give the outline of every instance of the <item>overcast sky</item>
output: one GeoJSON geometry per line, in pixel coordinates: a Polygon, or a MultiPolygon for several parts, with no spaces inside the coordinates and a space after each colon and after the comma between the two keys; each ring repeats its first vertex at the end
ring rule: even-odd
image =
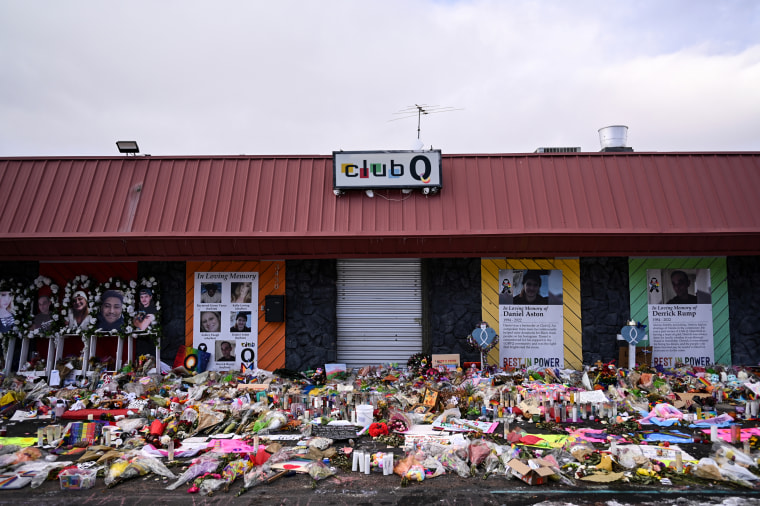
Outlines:
{"type": "Polygon", "coordinates": [[[760,151],[760,2],[756,0],[519,1],[497,0],[262,1],[246,0],[129,0],[1,0],[0,11],[0,156],[117,155],[116,140],[137,140],[143,153],[155,155],[282,154],[329,154],[334,150],[411,149],[417,136],[417,116],[394,121],[402,111],[416,104],[459,109],[421,117],[421,140],[446,153],[524,153],[542,146],[579,146],[584,151],[600,151],[598,128],[618,124],[629,125],[628,142],[636,151],[760,151]]]}

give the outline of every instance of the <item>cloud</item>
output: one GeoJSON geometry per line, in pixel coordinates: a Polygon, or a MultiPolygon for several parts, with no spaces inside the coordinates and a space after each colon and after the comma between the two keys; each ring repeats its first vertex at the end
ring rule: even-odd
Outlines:
{"type": "Polygon", "coordinates": [[[636,150],[756,150],[760,100],[757,89],[760,46],[757,3],[691,1],[623,3],[526,1],[422,1],[220,2],[183,1],[149,2],[140,0],[124,4],[94,1],[14,3],[0,4],[0,62],[7,71],[0,85],[0,155],[111,155],[117,139],[136,139],[144,152],[160,155],[199,154],[327,154],[336,149],[407,149],[418,134],[416,117],[392,122],[397,112],[416,103],[463,109],[421,118],[421,139],[448,153],[523,152],[550,145],[580,146],[587,151],[599,150],[597,129],[608,124],[628,124],[631,143],[636,150]]]}

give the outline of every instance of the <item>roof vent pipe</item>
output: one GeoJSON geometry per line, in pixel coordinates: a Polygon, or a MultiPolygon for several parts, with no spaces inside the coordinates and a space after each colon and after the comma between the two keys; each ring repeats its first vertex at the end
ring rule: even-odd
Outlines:
{"type": "Polygon", "coordinates": [[[628,127],[623,125],[612,125],[601,128],[598,130],[602,152],[608,148],[627,148],[627,139],[628,127]]]}

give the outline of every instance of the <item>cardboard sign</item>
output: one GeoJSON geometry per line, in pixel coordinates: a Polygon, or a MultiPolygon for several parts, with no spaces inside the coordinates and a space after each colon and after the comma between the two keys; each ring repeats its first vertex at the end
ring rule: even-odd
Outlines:
{"type": "Polygon", "coordinates": [[[432,366],[435,368],[442,366],[446,367],[448,369],[456,369],[460,364],[460,354],[432,354],[432,366]]]}
{"type": "Polygon", "coordinates": [[[526,483],[532,485],[540,485],[546,483],[551,475],[556,474],[550,467],[550,463],[541,459],[531,459],[526,462],[517,459],[513,459],[507,462],[512,474],[526,483]]]}

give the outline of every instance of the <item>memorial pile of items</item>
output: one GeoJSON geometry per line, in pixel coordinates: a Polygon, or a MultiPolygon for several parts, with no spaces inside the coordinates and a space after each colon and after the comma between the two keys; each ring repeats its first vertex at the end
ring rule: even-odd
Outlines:
{"type": "Polygon", "coordinates": [[[431,355],[417,354],[401,365],[369,366],[353,370],[322,366],[312,371],[192,372],[181,366],[158,374],[155,359],[145,355],[118,371],[91,369],[88,378],[54,388],[42,376],[5,375],[0,393],[0,488],[39,487],[48,480],[57,480],[63,489],[87,489],[101,482],[107,487],[127,486],[131,479],[152,473],[165,479],[166,489],[199,494],[240,493],[293,473],[305,473],[318,481],[340,473],[378,474],[409,484],[453,474],[468,479],[513,480],[513,485],[580,487],[608,482],[666,487],[685,483],[757,488],[760,431],[757,427],[760,383],[750,368],[728,367],[619,368],[613,363],[592,365],[580,371],[555,369],[501,369],[481,364],[437,364],[431,355]],[[8,437],[8,428],[29,427],[36,431],[21,437],[8,437]]]}

